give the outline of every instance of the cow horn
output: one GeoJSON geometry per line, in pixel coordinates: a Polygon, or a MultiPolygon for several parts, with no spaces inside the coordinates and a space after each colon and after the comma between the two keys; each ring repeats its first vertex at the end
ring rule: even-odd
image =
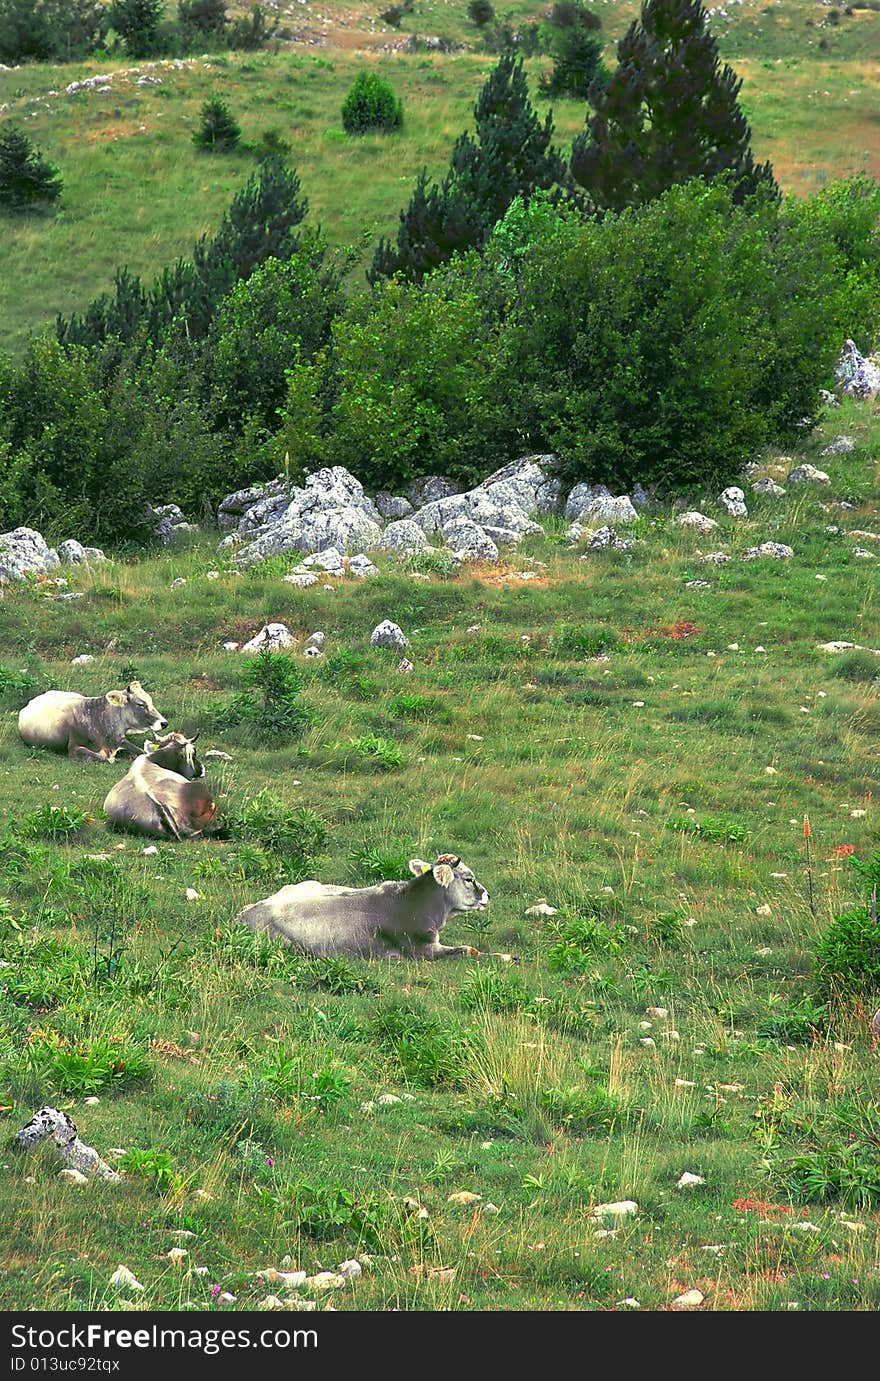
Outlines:
{"type": "Polygon", "coordinates": [[[189,742],[191,743],[195,743],[199,736],[200,732],[201,731],[197,731],[190,737],[189,742]]]}

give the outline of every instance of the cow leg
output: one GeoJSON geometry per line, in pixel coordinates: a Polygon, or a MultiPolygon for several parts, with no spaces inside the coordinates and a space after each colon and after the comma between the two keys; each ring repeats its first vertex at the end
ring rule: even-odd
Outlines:
{"type": "Polygon", "coordinates": [[[469,946],[446,946],[435,941],[419,948],[416,952],[417,956],[426,959],[437,959],[464,956],[477,957],[480,953],[479,949],[469,946]]]}
{"type": "Polygon", "coordinates": [[[96,761],[114,761],[115,754],[110,752],[106,747],[96,751],[71,739],[68,745],[68,756],[73,759],[96,761]]]}
{"type": "Polygon", "coordinates": [[[158,800],[153,797],[153,801],[160,818],[166,829],[178,842],[182,839],[172,812],[162,801],[158,800]]]}

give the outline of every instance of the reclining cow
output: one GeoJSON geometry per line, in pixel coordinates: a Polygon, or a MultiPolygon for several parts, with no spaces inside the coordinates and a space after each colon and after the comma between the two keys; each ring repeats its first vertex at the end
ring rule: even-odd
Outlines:
{"type": "Polygon", "coordinates": [[[336,955],[432,959],[479,954],[478,950],[465,945],[445,946],[437,939],[450,914],[485,909],[490,897],[471,870],[452,854],[440,854],[433,865],[418,859],[409,861],[414,878],[401,881],[386,881],[362,889],[306,881],[286,887],[241,911],[236,918],[256,931],[264,932],[311,956],[336,955]]]}
{"type": "Polygon", "coordinates": [[[125,777],[110,790],[104,801],[104,811],[114,826],[150,836],[180,840],[194,838],[210,830],[216,819],[216,805],[204,781],[204,766],[196,757],[193,745],[197,736],[190,738],[178,733],[170,733],[156,743],[145,742],[143,753],[135,759],[125,777]]]}
{"type": "Polygon", "coordinates": [[[138,750],[127,741],[127,735],[136,731],[159,731],[167,727],[168,720],[159,713],[152,699],[137,680],[122,690],[112,690],[103,695],[89,697],[70,691],[50,690],[29,701],[18,714],[19,735],[29,745],[67,752],[68,757],[113,762],[120,751],[136,754],[138,750]]]}

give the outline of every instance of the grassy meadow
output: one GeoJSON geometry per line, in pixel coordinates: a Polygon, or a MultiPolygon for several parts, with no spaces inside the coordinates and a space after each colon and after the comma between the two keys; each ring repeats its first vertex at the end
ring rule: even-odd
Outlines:
{"type": "MultiPolygon", "coordinates": [[[[111,285],[115,268],[125,265],[148,281],[203,234],[213,232],[238,188],[255,166],[262,137],[271,129],[289,144],[313,221],[321,223],[332,243],[352,253],[351,285],[360,287],[379,235],[392,236],[420,169],[442,178],[457,135],[472,127],[472,104],[497,59],[488,51],[463,1],[418,0],[396,28],[378,21],[371,6],[308,2],[280,12],[277,29],[285,35],[260,52],[207,54],[154,64],[102,58],[84,64],[23,66],[0,72],[0,121],[20,124],[64,176],[64,195],[56,210],[46,215],[3,219],[0,255],[0,348],[19,352],[31,331],[83,308],[111,285]],[[394,136],[348,137],[342,129],[341,106],[358,69],[370,62],[391,81],[404,104],[404,128],[394,136]],[[205,98],[221,94],[243,127],[243,146],[234,154],[201,154],[191,142],[205,98]],[[455,46],[451,52],[408,51],[409,40],[420,35],[447,37],[455,46]],[[67,94],[69,84],[103,73],[108,81],[67,94]]],[[[745,0],[713,20],[721,54],[743,79],[741,102],[751,122],[756,159],[770,158],[783,189],[804,196],[828,181],[863,171],[879,177],[874,55],[880,48],[880,9],[858,9],[833,21],[827,6],[791,0],[769,7],[745,0]]],[[[639,8],[630,1],[595,5],[602,17],[609,65],[614,63],[614,45],[639,8]]],[[[585,121],[585,102],[558,99],[553,106],[557,144],[566,152],[585,121]]],[[[550,58],[527,59],[533,103],[544,114],[537,80],[550,58]]],[[[495,12],[513,25],[536,12],[520,0],[495,12]]]]}
{"type": "Polygon", "coordinates": [[[763,456],[758,472],[783,480],[795,459],[828,471],[830,486],[791,486],[782,500],[748,494],[750,518],[730,520],[708,496],[694,496],[721,524],[709,539],[675,525],[672,507],[646,510],[629,553],[570,549],[561,519],[500,566],[449,573],[380,561],[380,575],[297,590],[282,580],[293,559],[234,572],[206,532],[185,549],[66,571],[67,589],[42,580],[4,588],[0,737],[0,1126],[5,1141],[45,1102],[67,1109],[85,1141],[127,1172],[117,1185],[65,1183],[52,1147],[4,1155],[0,1194],[0,1308],[246,1311],[327,1303],[312,1290],[287,1293],[272,1269],[316,1271],[365,1255],[363,1275],[331,1295],[336,1310],[668,1310],[689,1289],[712,1311],[876,1311],[880,1303],[877,1058],[868,1023],[880,997],[820,1002],[812,977],[814,949],[834,915],[865,900],[865,882],[852,865],[878,848],[879,661],[869,654],[818,651],[830,639],[880,647],[880,425],[876,405],[843,402],[795,456],[763,456]],[[200,730],[199,747],[229,754],[207,762],[225,826],[222,837],[177,845],[110,833],[101,801],[124,767],[77,763],[21,744],[16,708],[48,685],[96,693],[139,676],[175,729],[200,730]],[[443,938],[479,947],[481,957],[440,962],[305,960],[232,924],[238,910],[295,877],[364,884],[447,849],[460,853],[492,895],[489,914],[452,919],[443,938]],[[221,645],[281,619],[302,639],[325,632],[324,658],[293,656],[312,723],[301,740],[260,739],[228,709],[243,688],[244,658],[221,645]],[[398,654],[369,647],[370,630],[388,616],[410,637],[411,674],[398,671],[398,654]],[[791,559],[742,561],[741,552],[768,539],[791,545],[791,559]],[[631,1200],[632,1217],[591,1221],[596,1205],[631,1200]],[[856,439],[851,454],[819,456],[838,433],[856,439]],[[119,1263],[133,1271],[142,1290],[108,1284],[119,1263]],[[733,558],[721,567],[699,559],[718,549],[733,558]],[[803,816],[812,823],[808,874],[803,816]],[[555,914],[527,914],[542,898],[555,914]]]}

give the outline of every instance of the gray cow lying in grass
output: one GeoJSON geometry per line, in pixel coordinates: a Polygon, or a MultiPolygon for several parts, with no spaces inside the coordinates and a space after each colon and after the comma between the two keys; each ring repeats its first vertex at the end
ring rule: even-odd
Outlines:
{"type": "Polygon", "coordinates": [[[401,881],[387,881],[360,889],[308,881],[285,886],[269,897],[244,909],[236,918],[254,930],[264,932],[311,956],[343,955],[369,958],[386,957],[435,959],[480,953],[473,946],[445,946],[437,939],[450,914],[485,909],[490,896],[468,867],[452,854],[440,854],[433,865],[418,859],[409,861],[414,878],[401,881]]]}
{"type": "Polygon", "coordinates": [[[127,740],[127,735],[136,731],[156,732],[167,728],[168,720],[159,713],[152,699],[137,680],[122,690],[112,690],[103,695],[89,697],[70,691],[50,690],[32,699],[20,711],[18,719],[19,734],[26,744],[68,753],[68,757],[113,762],[120,751],[138,752],[127,740]]]}
{"type": "Polygon", "coordinates": [[[143,753],[135,759],[125,777],[110,790],[104,801],[105,814],[116,827],[155,837],[181,839],[198,837],[215,824],[216,805],[204,781],[204,767],[195,754],[194,745],[197,735],[189,738],[179,733],[169,733],[156,743],[145,742],[143,753]]]}

